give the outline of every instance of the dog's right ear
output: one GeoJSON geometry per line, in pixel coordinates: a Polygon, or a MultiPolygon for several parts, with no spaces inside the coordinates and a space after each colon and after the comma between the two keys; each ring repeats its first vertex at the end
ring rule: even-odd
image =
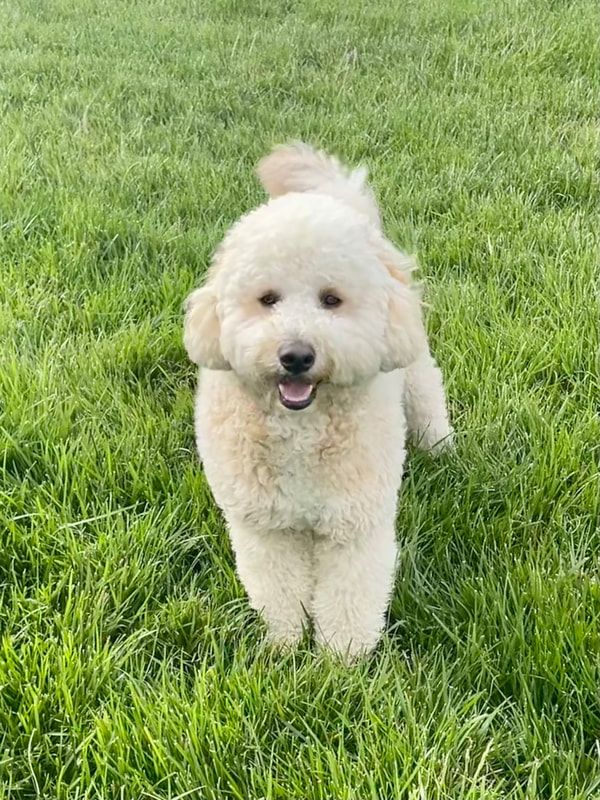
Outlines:
{"type": "Polygon", "coordinates": [[[217,297],[213,288],[207,285],[192,292],[185,301],[184,306],[186,312],[184,324],[184,345],[191,360],[199,366],[215,370],[226,370],[231,368],[222,353],[220,343],[220,324],[217,313],[217,297]]]}
{"type": "Polygon", "coordinates": [[[423,322],[420,298],[417,292],[410,284],[410,274],[416,267],[414,260],[396,249],[391,243],[382,237],[377,238],[375,248],[380,261],[387,271],[390,279],[388,287],[388,319],[386,331],[386,350],[382,363],[382,371],[389,371],[400,368],[406,368],[428,350],[427,338],[423,322]]]}

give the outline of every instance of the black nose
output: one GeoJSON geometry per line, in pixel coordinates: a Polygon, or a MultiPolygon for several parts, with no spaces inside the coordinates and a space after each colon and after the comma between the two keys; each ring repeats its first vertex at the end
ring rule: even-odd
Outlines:
{"type": "Polygon", "coordinates": [[[280,362],[286,371],[294,375],[298,375],[309,370],[313,365],[315,361],[315,351],[312,346],[301,342],[298,342],[291,345],[287,346],[281,348],[278,353],[280,362]]]}

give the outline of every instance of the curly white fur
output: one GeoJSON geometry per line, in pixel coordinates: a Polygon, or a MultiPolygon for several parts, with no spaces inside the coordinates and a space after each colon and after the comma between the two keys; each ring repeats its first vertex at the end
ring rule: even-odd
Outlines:
{"type": "Polygon", "coordinates": [[[278,149],[259,164],[259,177],[274,198],[235,223],[216,254],[206,284],[188,297],[184,339],[189,356],[201,367],[196,402],[196,431],[198,448],[210,486],[227,519],[238,572],[254,608],[263,613],[272,640],[290,644],[300,637],[308,616],[312,619],[317,640],[352,658],[376,646],[392,589],[396,551],[395,524],[397,494],[402,478],[406,431],[415,433],[423,448],[450,441],[450,433],[441,374],[429,353],[418,295],[410,285],[411,260],[396,250],[382,235],[378,210],[363,171],[349,173],[336,161],[301,144],[278,149]],[[301,411],[284,407],[278,387],[285,378],[278,353],[298,341],[314,348],[315,362],[302,379],[309,382],[315,400],[301,411]],[[323,306],[324,293],[341,298],[340,306],[323,306]],[[266,307],[259,300],[268,294],[277,301],[266,307]]]}

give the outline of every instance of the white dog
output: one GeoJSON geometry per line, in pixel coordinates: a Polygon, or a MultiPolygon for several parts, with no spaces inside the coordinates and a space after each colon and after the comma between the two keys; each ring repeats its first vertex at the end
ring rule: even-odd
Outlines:
{"type": "Polygon", "coordinates": [[[234,224],[216,254],[206,283],[187,298],[184,340],[189,357],[201,367],[195,415],[198,448],[211,489],[227,520],[239,574],[254,608],[263,613],[272,641],[291,644],[300,638],[308,616],[313,621],[317,641],[351,658],[376,646],[393,586],[396,551],[395,522],[397,495],[402,477],[407,430],[427,449],[451,437],[441,376],[429,352],[418,295],[410,285],[411,259],[397,251],[383,236],[378,210],[362,169],[350,173],[335,160],[300,144],[277,149],[260,163],[257,173],[272,199],[234,224]]]}

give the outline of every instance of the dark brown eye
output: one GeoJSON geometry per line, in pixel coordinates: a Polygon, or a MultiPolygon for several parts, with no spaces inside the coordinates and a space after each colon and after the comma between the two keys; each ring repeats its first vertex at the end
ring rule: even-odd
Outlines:
{"type": "Polygon", "coordinates": [[[341,298],[330,292],[328,292],[321,295],[321,303],[323,307],[328,308],[335,308],[340,306],[342,302],[341,298]]]}
{"type": "Polygon", "coordinates": [[[280,300],[280,296],[274,292],[267,292],[259,298],[259,302],[264,306],[271,306],[276,304],[280,300]]]}

